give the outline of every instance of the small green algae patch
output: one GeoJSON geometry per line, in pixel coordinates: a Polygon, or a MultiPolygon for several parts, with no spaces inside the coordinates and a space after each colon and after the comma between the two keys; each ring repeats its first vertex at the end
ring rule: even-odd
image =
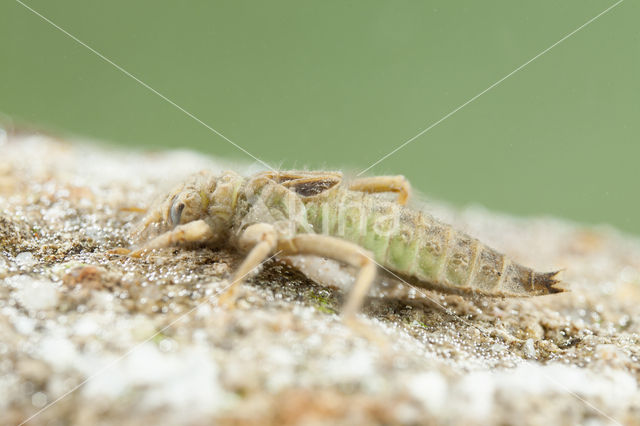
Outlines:
{"type": "Polygon", "coordinates": [[[311,291],[306,294],[307,298],[311,300],[314,307],[319,311],[323,313],[330,314],[335,314],[338,312],[335,308],[335,304],[327,298],[315,292],[311,291]]]}

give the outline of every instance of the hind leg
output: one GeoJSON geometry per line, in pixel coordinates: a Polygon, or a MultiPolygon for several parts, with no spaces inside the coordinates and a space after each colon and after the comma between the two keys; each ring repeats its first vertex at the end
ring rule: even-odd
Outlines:
{"type": "Polygon", "coordinates": [[[372,259],[370,253],[357,245],[339,238],[314,234],[302,234],[289,239],[277,239],[277,235],[272,225],[261,223],[250,226],[244,231],[239,240],[240,251],[248,251],[248,254],[234,275],[231,285],[221,297],[222,302],[233,301],[235,292],[245,276],[274,252],[290,255],[303,254],[320,256],[330,258],[359,268],[359,272],[355,283],[343,308],[342,315],[347,321],[353,319],[360,308],[375,278],[376,272],[376,266],[372,259]]]}
{"type": "Polygon", "coordinates": [[[335,237],[313,234],[303,234],[290,239],[279,241],[277,247],[286,255],[303,254],[314,255],[333,259],[350,265],[359,269],[356,281],[348,295],[342,310],[342,320],[358,334],[376,343],[383,349],[388,348],[388,342],[384,335],[381,335],[367,325],[359,321],[356,316],[362,305],[375,279],[377,268],[370,252],[355,244],[335,237]]]}
{"type": "Polygon", "coordinates": [[[357,320],[356,315],[374,281],[377,269],[370,252],[353,243],[335,237],[313,234],[302,234],[289,239],[277,239],[277,235],[272,225],[262,223],[253,225],[247,228],[239,239],[240,250],[245,251],[249,248],[249,253],[236,272],[230,286],[220,298],[220,303],[232,306],[235,298],[238,286],[251,271],[262,263],[272,253],[288,255],[314,255],[333,259],[353,266],[359,269],[355,284],[349,294],[342,310],[342,318],[344,322],[358,333],[384,347],[388,344],[386,339],[376,333],[366,325],[357,320]]]}
{"type": "Polygon", "coordinates": [[[405,205],[410,194],[410,185],[404,176],[399,175],[397,176],[381,176],[361,178],[355,180],[349,184],[349,190],[371,193],[390,192],[398,193],[398,204],[405,205]]]}
{"type": "Polygon", "coordinates": [[[371,259],[371,254],[357,245],[339,238],[314,234],[303,234],[287,240],[278,241],[278,248],[285,254],[291,255],[298,254],[308,254],[330,258],[350,265],[359,268],[358,276],[343,308],[342,313],[343,318],[348,322],[354,319],[364,300],[376,276],[376,265],[371,259]]]}

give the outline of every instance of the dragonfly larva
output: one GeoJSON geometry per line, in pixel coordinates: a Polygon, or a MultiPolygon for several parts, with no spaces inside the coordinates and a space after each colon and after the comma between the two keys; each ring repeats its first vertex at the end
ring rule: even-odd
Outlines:
{"type": "Polygon", "coordinates": [[[540,273],[517,263],[492,248],[421,211],[405,207],[409,192],[409,183],[401,176],[386,176],[363,178],[347,182],[339,172],[282,171],[259,173],[250,177],[243,177],[233,172],[225,172],[220,175],[202,171],[178,186],[151,208],[136,233],[145,242],[131,255],[138,256],[152,249],[186,243],[203,243],[215,245],[230,245],[247,255],[235,274],[231,285],[222,298],[228,303],[245,276],[267,258],[275,253],[284,255],[305,254],[332,258],[359,268],[358,276],[343,311],[345,318],[354,317],[376,276],[376,263],[402,276],[410,278],[417,286],[449,292],[507,297],[543,295],[564,291],[557,287],[556,272],[540,273]],[[374,193],[393,192],[398,194],[398,201],[390,201],[374,193]]]}

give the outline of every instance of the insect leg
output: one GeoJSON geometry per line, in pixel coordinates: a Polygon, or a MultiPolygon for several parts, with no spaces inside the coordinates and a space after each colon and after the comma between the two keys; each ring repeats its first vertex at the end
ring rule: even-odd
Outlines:
{"type": "Polygon", "coordinates": [[[276,249],[286,255],[307,254],[331,258],[351,265],[360,269],[356,281],[343,309],[342,316],[344,322],[361,335],[379,344],[383,347],[387,346],[386,339],[374,332],[366,325],[357,320],[356,315],[362,304],[375,278],[376,272],[376,266],[370,253],[357,245],[335,237],[312,234],[304,234],[288,239],[277,239],[277,235],[272,225],[262,223],[249,226],[239,238],[239,248],[242,250],[253,245],[249,253],[235,274],[231,285],[219,299],[219,303],[232,307],[237,287],[243,280],[244,276],[261,263],[276,249]]]}
{"type": "Polygon", "coordinates": [[[236,296],[237,289],[247,275],[270,255],[274,250],[277,244],[277,235],[272,225],[264,223],[259,223],[247,227],[239,238],[238,245],[241,251],[250,251],[240,266],[235,272],[231,284],[225,292],[219,297],[219,303],[229,306],[232,306],[236,296]]]}
{"type": "Polygon", "coordinates": [[[398,193],[398,203],[402,205],[406,204],[410,193],[410,185],[404,176],[399,175],[397,176],[381,176],[361,178],[355,180],[349,184],[349,189],[355,191],[360,191],[369,193],[388,192],[398,193]]]}
{"type": "Polygon", "coordinates": [[[200,243],[205,242],[213,237],[213,233],[209,225],[204,220],[198,220],[177,226],[173,229],[162,234],[151,240],[138,249],[128,254],[133,257],[140,257],[144,252],[155,249],[167,247],[178,244],[189,243],[200,243]]]}
{"type": "Polygon", "coordinates": [[[372,254],[357,245],[339,238],[329,236],[312,234],[302,234],[287,240],[278,241],[278,248],[285,254],[310,254],[334,259],[359,268],[359,272],[355,283],[343,308],[342,315],[346,322],[352,322],[361,306],[375,278],[376,272],[376,266],[372,259],[372,254]]]}

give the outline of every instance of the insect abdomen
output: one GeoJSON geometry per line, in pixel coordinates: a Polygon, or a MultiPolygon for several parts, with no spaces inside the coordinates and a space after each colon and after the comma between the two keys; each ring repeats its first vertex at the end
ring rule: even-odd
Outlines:
{"type": "Polygon", "coordinates": [[[425,213],[412,210],[370,195],[345,190],[340,195],[322,203],[308,205],[309,221],[317,232],[344,238],[370,250],[377,262],[397,273],[416,278],[425,287],[432,287],[451,292],[477,293],[496,296],[524,296],[553,293],[563,291],[553,287],[555,273],[538,273],[528,268],[511,261],[504,255],[473,238],[442,223],[425,213]]]}
{"type": "MultiPolygon", "coordinates": [[[[412,211],[400,213],[401,221],[399,234],[391,237],[388,253],[392,253],[403,241],[405,235],[411,235],[411,241],[406,245],[416,248],[415,260],[409,269],[396,268],[398,272],[415,277],[422,282],[430,284],[442,290],[467,293],[475,293],[493,296],[530,296],[560,292],[563,291],[552,286],[558,282],[554,278],[556,273],[538,273],[511,260],[503,254],[462,232],[440,222],[428,215],[412,211]],[[413,229],[412,234],[407,231],[413,229]]],[[[400,266],[393,257],[387,257],[387,263],[391,268],[400,266]]]]}

